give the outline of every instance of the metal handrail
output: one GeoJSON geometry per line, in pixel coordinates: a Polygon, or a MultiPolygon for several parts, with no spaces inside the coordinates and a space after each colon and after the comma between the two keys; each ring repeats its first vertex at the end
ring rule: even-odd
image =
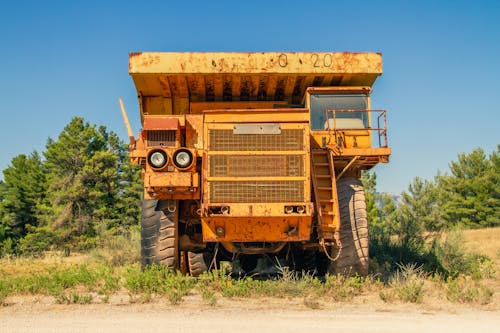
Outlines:
{"type": "Polygon", "coordinates": [[[342,110],[338,109],[336,110],[326,110],[326,118],[327,130],[336,132],[347,131],[354,131],[367,130],[375,132],[376,131],[378,136],[379,146],[384,148],[388,147],[387,131],[386,110],[342,110]],[[374,117],[369,117],[368,127],[360,128],[337,128],[337,113],[366,113],[367,115],[371,113],[378,114],[377,119],[377,127],[371,127],[371,121],[374,117]],[[333,128],[330,128],[330,123],[329,119],[333,119],[333,128]],[[331,113],[332,117],[329,117],[331,113]]]}

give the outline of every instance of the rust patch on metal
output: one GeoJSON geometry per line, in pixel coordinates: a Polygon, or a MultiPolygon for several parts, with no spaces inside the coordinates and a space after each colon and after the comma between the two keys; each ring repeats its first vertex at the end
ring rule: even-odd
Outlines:
{"type": "Polygon", "coordinates": [[[137,57],[142,55],[143,52],[130,52],[129,54],[129,58],[137,57]]]}
{"type": "Polygon", "coordinates": [[[257,96],[257,100],[262,101],[266,100],[267,94],[266,88],[267,82],[267,78],[261,78],[259,81],[258,91],[257,96]]]}
{"type": "Polygon", "coordinates": [[[233,92],[232,91],[232,81],[230,77],[231,76],[225,76],[223,82],[223,96],[222,100],[225,101],[232,101],[233,92]]]}
{"type": "Polygon", "coordinates": [[[301,102],[300,101],[302,97],[301,91],[302,82],[304,81],[305,77],[303,76],[298,76],[293,89],[292,98],[292,102],[297,104],[301,102]]]}
{"type": "Polygon", "coordinates": [[[214,82],[213,77],[208,77],[206,78],[205,79],[205,87],[206,93],[205,91],[206,101],[214,101],[215,99],[214,82]]]}

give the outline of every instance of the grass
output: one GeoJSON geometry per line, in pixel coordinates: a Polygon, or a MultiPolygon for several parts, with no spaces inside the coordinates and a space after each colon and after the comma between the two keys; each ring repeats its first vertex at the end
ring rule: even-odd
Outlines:
{"type": "MultiPolygon", "coordinates": [[[[138,263],[128,263],[116,246],[116,253],[98,255],[94,252],[87,256],[66,256],[62,253],[49,253],[41,258],[0,258],[0,304],[6,304],[11,295],[47,295],[60,304],[87,304],[97,302],[107,303],[118,292],[129,294],[129,303],[145,303],[163,299],[173,305],[181,304],[187,295],[200,295],[202,303],[211,307],[216,306],[220,299],[272,298],[283,299],[301,299],[304,306],[311,309],[319,309],[330,303],[351,301],[356,298],[376,293],[383,302],[422,303],[432,294],[453,304],[472,304],[481,306],[492,303],[498,284],[494,271],[499,259],[497,255],[491,259],[484,255],[463,250],[463,238],[452,236],[435,245],[435,254],[443,269],[430,274],[421,264],[400,265],[397,271],[391,272],[384,263],[380,264],[388,278],[381,279],[382,273],[367,278],[326,275],[323,280],[305,273],[301,274],[291,271],[286,267],[279,267],[281,275],[265,281],[248,277],[237,279],[231,278],[224,269],[209,272],[196,279],[173,272],[161,266],[152,266],[142,272],[138,263]]],[[[489,244],[487,249],[496,255],[496,247],[489,244]]],[[[475,229],[473,237],[480,243],[479,234],[475,229]]],[[[489,237],[490,233],[483,230],[482,234],[489,237]]],[[[465,239],[469,239],[469,234],[465,233],[465,239]]],[[[498,229],[491,229],[493,234],[498,229]]]]}
{"type": "Polygon", "coordinates": [[[93,299],[93,296],[89,294],[79,294],[75,292],[72,292],[68,294],[70,295],[62,294],[58,295],[55,297],[58,304],[88,304],[92,303],[93,299]]]}
{"type": "Polygon", "coordinates": [[[189,294],[196,284],[196,280],[193,278],[181,275],[180,273],[174,272],[163,266],[155,265],[149,267],[142,272],[137,265],[128,267],[124,275],[124,286],[130,293],[135,294],[166,296],[171,304],[175,305],[181,302],[183,297],[189,294]]]}
{"type": "Polygon", "coordinates": [[[467,230],[464,234],[465,245],[468,250],[474,252],[478,252],[491,258],[496,258],[499,253],[500,255],[500,242],[498,241],[500,238],[500,227],[495,228],[487,228],[481,229],[467,230]]]}

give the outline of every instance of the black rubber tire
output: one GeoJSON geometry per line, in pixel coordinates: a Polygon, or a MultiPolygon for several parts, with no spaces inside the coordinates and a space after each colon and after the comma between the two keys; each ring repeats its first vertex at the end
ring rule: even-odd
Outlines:
{"type": "Polygon", "coordinates": [[[156,264],[164,265],[174,270],[179,269],[178,237],[177,226],[178,213],[177,206],[174,213],[170,213],[167,209],[167,201],[143,200],[142,205],[141,236],[141,265],[143,269],[149,265],[156,264]]]}
{"type": "Polygon", "coordinates": [[[197,277],[204,273],[208,271],[209,264],[206,259],[208,259],[206,253],[187,252],[187,260],[189,272],[190,276],[197,277]]]}
{"type": "Polygon", "coordinates": [[[328,273],[333,274],[339,274],[347,276],[351,276],[357,274],[361,276],[368,276],[369,254],[369,242],[367,212],[364,187],[359,179],[353,178],[341,178],[337,184],[337,188],[341,221],[340,236],[342,247],[340,254],[337,260],[329,263],[328,273]]]}

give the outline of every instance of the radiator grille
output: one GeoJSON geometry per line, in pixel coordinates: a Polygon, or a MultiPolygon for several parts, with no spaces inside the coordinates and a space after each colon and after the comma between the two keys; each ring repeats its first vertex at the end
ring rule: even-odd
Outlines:
{"type": "Polygon", "coordinates": [[[273,155],[259,156],[237,155],[232,156],[226,155],[214,155],[209,157],[209,169],[211,177],[267,177],[304,176],[304,155],[273,155]]]}
{"type": "Polygon", "coordinates": [[[304,193],[308,183],[305,172],[307,157],[305,153],[294,154],[297,150],[304,153],[305,133],[303,128],[291,129],[281,125],[279,134],[234,134],[232,129],[208,129],[208,139],[207,146],[209,150],[207,177],[219,177],[215,179],[208,179],[209,203],[270,203],[303,202],[307,200],[304,193]],[[303,180],[281,178],[273,181],[273,177],[304,177],[303,180]],[[266,154],[257,154],[260,152],[266,152],[266,154]]]}
{"type": "Polygon", "coordinates": [[[211,129],[209,132],[209,149],[212,151],[283,151],[304,150],[304,134],[302,129],[282,129],[280,135],[272,134],[233,134],[233,130],[211,129]]]}
{"type": "Polygon", "coordinates": [[[289,202],[300,202],[304,201],[304,181],[215,181],[217,182],[210,182],[211,203],[266,203],[289,202]]]}
{"type": "Polygon", "coordinates": [[[172,147],[176,146],[176,130],[146,130],[147,136],[147,147],[158,146],[163,146],[172,147]]]}

